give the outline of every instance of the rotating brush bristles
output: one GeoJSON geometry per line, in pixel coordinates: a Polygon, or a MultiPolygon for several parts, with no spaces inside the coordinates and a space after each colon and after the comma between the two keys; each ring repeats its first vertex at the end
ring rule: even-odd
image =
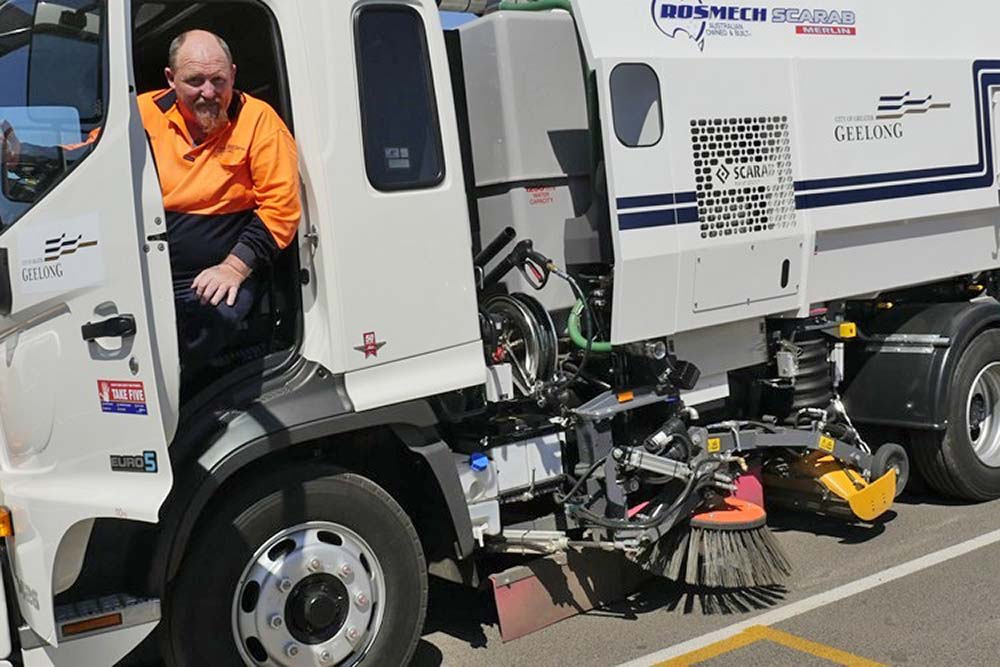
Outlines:
{"type": "Polygon", "coordinates": [[[766,526],[766,513],[757,505],[729,497],[719,507],[694,515],[688,524],[677,528],[650,547],[637,561],[645,568],[669,579],[701,587],[732,589],[754,588],[778,585],[790,576],[791,570],[789,562],[782,549],[766,526]]]}

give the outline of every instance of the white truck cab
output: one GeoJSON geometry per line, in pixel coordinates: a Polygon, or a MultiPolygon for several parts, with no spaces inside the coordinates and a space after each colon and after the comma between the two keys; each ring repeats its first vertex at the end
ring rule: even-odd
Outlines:
{"type": "Polygon", "coordinates": [[[726,6],[656,0],[350,0],[0,0],[0,181],[0,502],[13,521],[0,554],[0,665],[98,666],[152,651],[170,665],[404,665],[422,630],[429,574],[476,585],[481,553],[609,549],[655,571],[649,554],[698,512],[732,493],[745,469],[757,470],[771,499],[808,511],[853,516],[885,512],[908,473],[908,452],[939,491],[973,500],[1000,496],[1000,325],[995,116],[1000,60],[980,26],[1000,18],[1000,6],[977,0],[981,20],[942,34],[931,10],[898,0],[860,7],[838,0],[807,12],[772,0],[726,6]],[[214,30],[229,42],[239,68],[237,87],[272,104],[293,132],[299,149],[304,213],[297,240],[280,258],[242,331],[204,374],[181,381],[164,209],[155,164],[136,105],[137,95],[161,87],[169,41],[192,27],[214,30]],[[801,462],[823,457],[858,490],[838,496],[801,462]],[[476,12],[479,19],[443,33],[438,9],[476,12]]]}

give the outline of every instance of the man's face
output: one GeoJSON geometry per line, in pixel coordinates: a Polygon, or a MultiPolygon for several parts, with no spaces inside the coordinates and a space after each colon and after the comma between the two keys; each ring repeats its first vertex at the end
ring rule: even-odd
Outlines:
{"type": "Polygon", "coordinates": [[[225,126],[228,120],[227,111],[232,101],[236,69],[212,36],[192,35],[183,44],[176,57],[176,69],[166,68],[165,72],[169,85],[176,93],[180,110],[187,120],[195,122],[206,136],[211,134],[225,126]]]}

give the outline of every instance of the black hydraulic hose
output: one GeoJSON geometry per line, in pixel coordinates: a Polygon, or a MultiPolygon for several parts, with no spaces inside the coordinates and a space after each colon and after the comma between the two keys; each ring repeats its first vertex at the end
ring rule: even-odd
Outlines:
{"type": "Polygon", "coordinates": [[[594,462],[581,478],[577,481],[566,495],[557,493],[553,495],[558,504],[565,504],[567,500],[571,498],[594,473],[602,465],[607,461],[607,455],[594,462]]]}
{"type": "Polygon", "coordinates": [[[642,521],[632,521],[602,517],[582,507],[576,507],[572,509],[575,514],[579,514],[593,523],[601,527],[618,530],[628,530],[632,529],[643,530],[660,527],[674,513],[678,511],[689,497],[697,490],[702,480],[699,476],[700,469],[706,464],[718,463],[713,459],[705,459],[695,466],[691,476],[681,493],[669,507],[661,515],[642,521]]]}

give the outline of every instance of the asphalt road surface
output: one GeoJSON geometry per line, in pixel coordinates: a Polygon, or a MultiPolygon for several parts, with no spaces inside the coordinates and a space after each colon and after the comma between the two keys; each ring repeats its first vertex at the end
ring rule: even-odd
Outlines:
{"type": "Polygon", "coordinates": [[[432,584],[428,623],[412,667],[465,666],[595,667],[627,664],[631,667],[666,665],[809,667],[823,665],[1000,665],[1000,501],[983,504],[954,504],[931,495],[907,494],[879,525],[849,525],[833,520],[791,513],[771,514],[771,526],[793,562],[796,573],[785,588],[754,596],[718,596],[657,580],[627,600],[565,621],[505,645],[499,637],[496,613],[488,596],[437,581],[432,584]]]}

